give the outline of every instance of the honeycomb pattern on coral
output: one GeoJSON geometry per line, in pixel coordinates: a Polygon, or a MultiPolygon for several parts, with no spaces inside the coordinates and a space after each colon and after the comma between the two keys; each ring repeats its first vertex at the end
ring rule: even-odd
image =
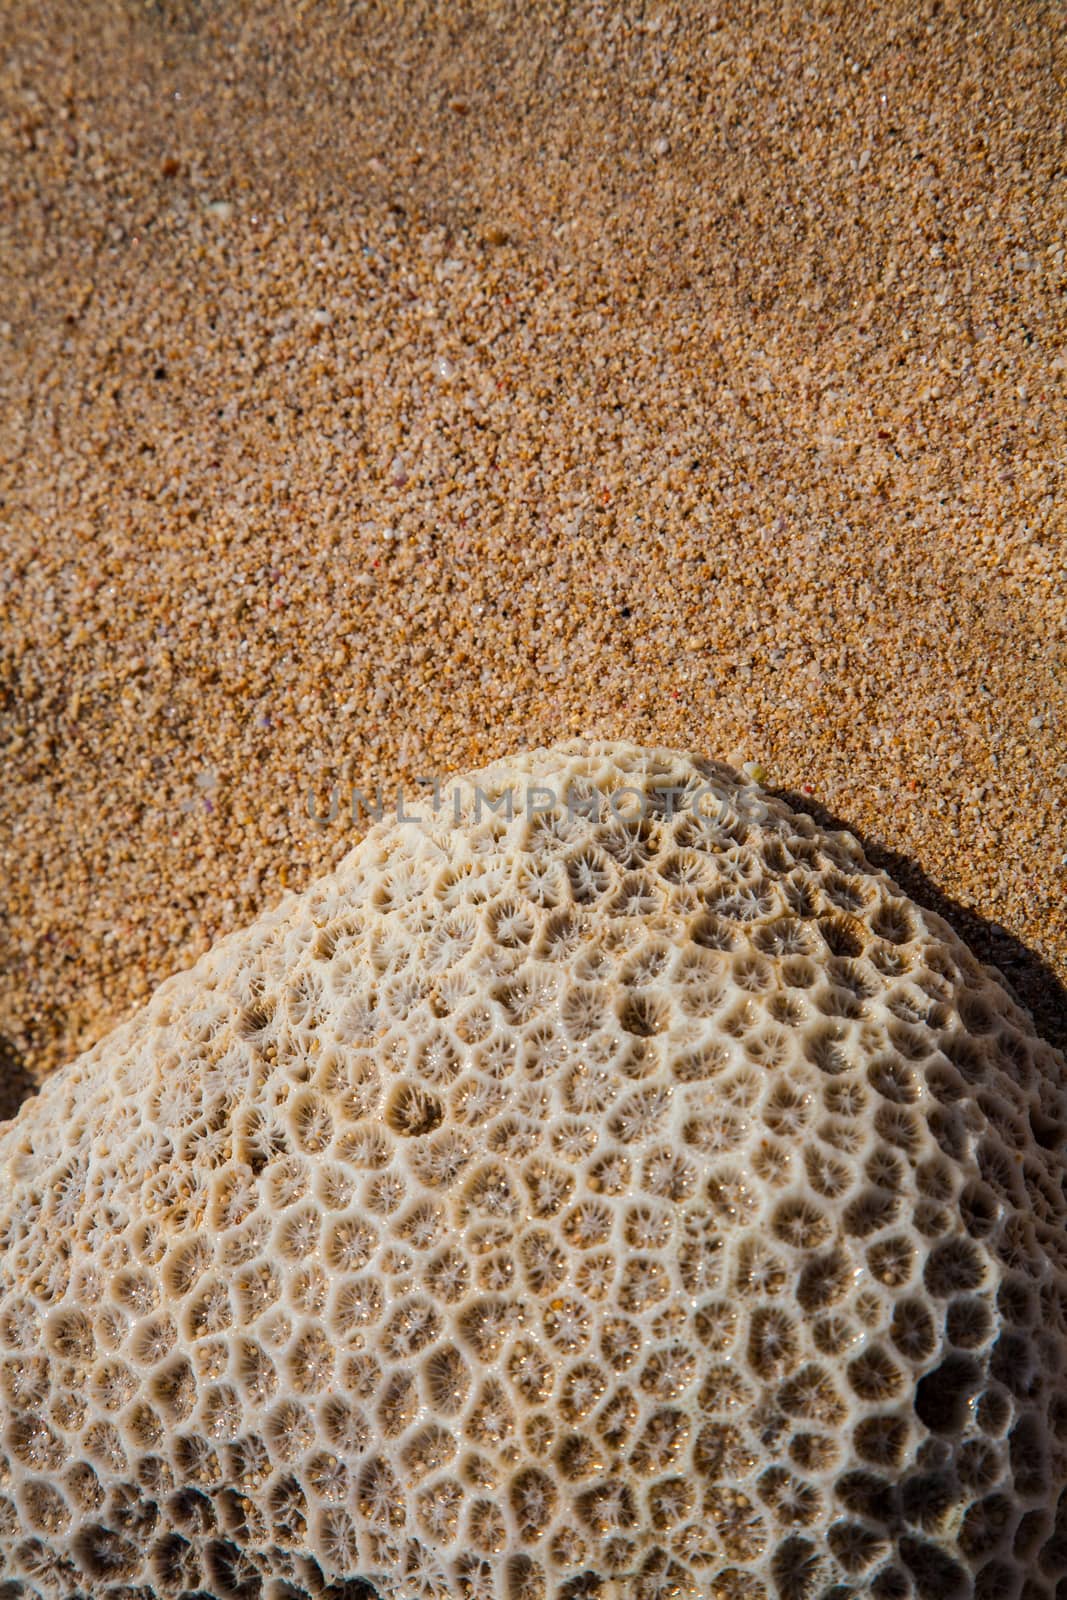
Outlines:
{"type": "Polygon", "coordinates": [[[0,1597],[257,1597],[377,1592],[387,1600],[843,1600],[849,1596],[1051,1600],[1067,1593],[1067,1275],[1064,1063],[942,921],[907,900],[846,834],[827,835],[723,766],[626,745],[576,743],[475,773],[418,822],[383,822],[328,876],[163,986],[136,1018],[59,1074],[0,1136],[0,1597]]]}

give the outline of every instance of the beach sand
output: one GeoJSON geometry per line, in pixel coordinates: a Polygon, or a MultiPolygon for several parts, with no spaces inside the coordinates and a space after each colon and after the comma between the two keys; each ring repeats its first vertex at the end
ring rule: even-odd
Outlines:
{"type": "Polygon", "coordinates": [[[599,4],[304,4],[9,0],[0,19],[0,1064],[9,1083],[37,1077],[91,1043],[217,937],[325,870],[359,837],[344,817],[316,828],[304,802],[451,773],[515,749],[586,732],[676,746],[765,768],[767,784],[858,831],[876,857],[1009,977],[1049,1039],[1064,1044],[1067,965],[1067,284],[1063,112],[1067,83],[1067,17],[1053,4],[599,4]]]}

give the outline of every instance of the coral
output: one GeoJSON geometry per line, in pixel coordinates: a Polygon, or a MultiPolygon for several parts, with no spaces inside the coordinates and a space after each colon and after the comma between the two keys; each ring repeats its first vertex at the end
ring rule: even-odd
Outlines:
{"type": "Polygon", "coordinates": [[[662,751],[579,742],[495,766],[369,833],[337,869],[162,986],[138,1016],[55,1076],[0,1134],[0,1597],[336,1595],[361,1578],[387,1600],[453,1596],[516,1600],[1002,1595],[1052,1595],[1067,1568],[1065,1064],[942,921],[907,900],[846,834],[828,835],[725,767],[662,751]]]}

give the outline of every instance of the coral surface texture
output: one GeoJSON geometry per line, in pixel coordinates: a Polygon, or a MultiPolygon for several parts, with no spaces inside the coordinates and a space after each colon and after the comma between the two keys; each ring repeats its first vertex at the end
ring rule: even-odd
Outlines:
{"type": "Polygon", "coordinates": [[[1067,1281],[1064,1065],[992,971],[978,963],[943,921],[906,898],[846,833],[827,833],[724,765],[627,744],[578,741],[485,768],[377,823],[338,867],[164,984],[133,1019],[50,1078],[0,1137],[0,1597],[262,1599],[375,1591],[385,1600],[832,1600],[1063,1595],[1067,1562],[1067,1281]]]}

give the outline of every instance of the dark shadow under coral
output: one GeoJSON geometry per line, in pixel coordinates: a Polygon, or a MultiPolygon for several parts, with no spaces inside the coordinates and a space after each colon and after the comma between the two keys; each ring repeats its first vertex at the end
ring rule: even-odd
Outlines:
{"type": "Polygon", "coordinates": [[[0,1034],[0,1124],[16,1115],[21,1104],[35,1092],[39,1086],[28,1070],[20,1053],[8,1039],[0,1034]]]}
{"type": "Polygon", "coordinates": [[[769,791],[797,811],[807,813],[821,830],[846,830],[858,839],[871,863],[886,872],[918,904],[944,918],[979,960],[998,969],[1014,997],[1031,1013],[1039,1036],[1061,1050],[1067,1051],[1067,990],[1047,962],[1002,926],[946,895],[913,860],[871,839],[809,797],[784,788],[769,791]]]}

